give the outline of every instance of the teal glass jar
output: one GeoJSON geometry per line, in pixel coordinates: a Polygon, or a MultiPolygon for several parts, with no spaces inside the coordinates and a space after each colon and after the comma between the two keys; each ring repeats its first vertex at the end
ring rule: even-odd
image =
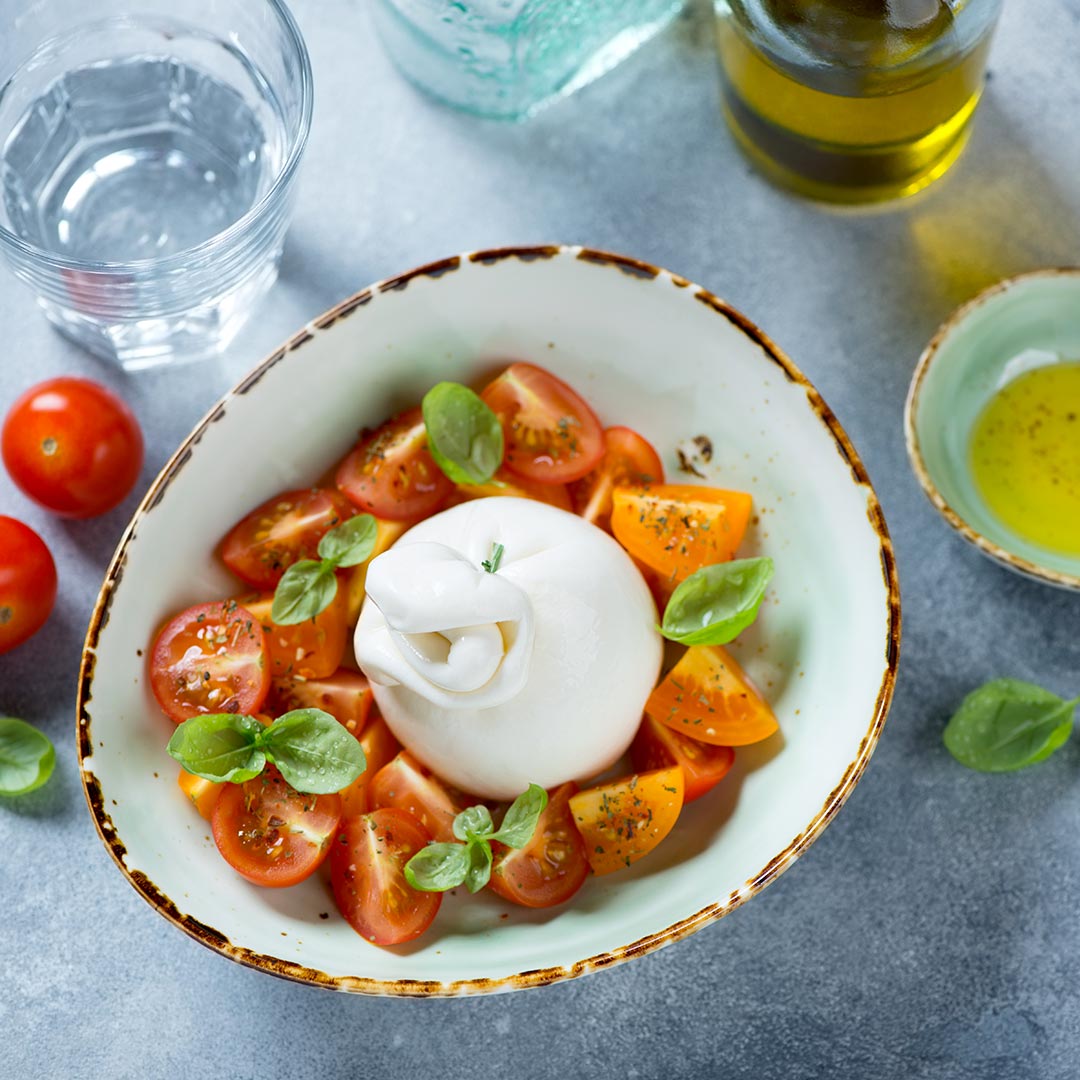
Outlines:
{"type": "Polygon", "coordinates": [[[446,103],[479,115],[507,119],[523,119],[545,104],[570,93],[608,71],[663,28],[681,9],[684,0],[375,0],[372,9],[384,45],[398,67],[412,82],[446,103]]]}

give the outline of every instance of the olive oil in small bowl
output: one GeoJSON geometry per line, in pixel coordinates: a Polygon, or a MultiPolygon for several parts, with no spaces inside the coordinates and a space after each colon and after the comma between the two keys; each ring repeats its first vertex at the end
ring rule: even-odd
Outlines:
{"type": "Polygon", "coordinates": [[[906,411],[907,446],[917,476],[934,505],[965,538],[1009,568],[1062,587],[1080,590],[1080,269],[1043,271],[1007,280],[984,293],[954,314],[941,328],[922,357],[911,386],[906,411]]]}
{"type": "Polygon", "coordinates": [[[1080,557],[1080,361],[1062,361],[1054,354],[1035,354],[1035,366],[1016,372],[1005,369],[1006,381],[985,406],[974,427],[971,440],[971,470],[979,496],[1000,521],[1012,531],[1045,548],[1080,557]]]}

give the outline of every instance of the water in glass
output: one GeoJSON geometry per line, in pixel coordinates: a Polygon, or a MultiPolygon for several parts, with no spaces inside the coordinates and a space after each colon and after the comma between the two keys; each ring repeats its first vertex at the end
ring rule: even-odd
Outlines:
{"type": "Polygon", "coordinates": [[[131,369],[213,354],[225,347],[276,278],[291,209],[295,180],[310,125],[313,92],[310,65],[298,28],[281,0],[185,0],[183,19],[175,15],[176,0],[139,0],[133,13],[130,0],[94,0],[92,18],[83,22],[85,0],[37,0],[8,36],[0,35],[0,250],[18,278],[33,290],[46,316],[60,331],[101,356],[131,369]]]}
{"type": "Polygon", "coordinates": [[[13,232],[25,240],[62,256],[102,262],[125,262],[167,256],[198,245],[233,224],[266,193],[282,163],[283,142],[280,124],[266,128],[236,90],[197,68],[171,58],[136,56],[86,65],[61,75],[25,112],[6,141],[0,173],[4,200],[13,232]]]}

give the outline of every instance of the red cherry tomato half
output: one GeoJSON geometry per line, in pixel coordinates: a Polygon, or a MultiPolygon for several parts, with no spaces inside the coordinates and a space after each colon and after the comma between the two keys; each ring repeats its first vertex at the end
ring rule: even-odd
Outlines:
{"type": "Polygon", "coordinates": [[[270,674],[264,632],[257,619],[249,612],[232,601],[200,604],[182,612],[169,622],[159,634],[151,650],[149,662],[152,691],[165,713],[178,724],[196,714],[227,712],[253,714],[262,707],[270,686],[270,674]]]}
{"type": "Polygon", "coordinates": [[[57,575],[54,561],[46,545],[34,530],[14,518],[0,515],[0,653],[5,653],[25,641],[40,629],[52,611],[57,591],[57,575]]]}
{"type": "Polygon", "coordinates": [[[434,839],[441,842],[452,842],[456,839],[452,830],[453,820],[466,804],[459,792],[445,784],[425,769],[406,751],[402,751],[374,775],[369,788],[370,805],[377,808],[398,808],[406,811],[416,818],[434,839]]]}
{"type": "Polygon", "coordinates": [[[455,485],[436,465],[427,448],[426,433],[420,408],[414,408],[401,414],[362,438],[357,446],[342,462],[336,474],[337,487],[358,507],[380,518],[396,521],[415,521],[434,513],[448,499],[455,485]]]}
{"type": "Polygon", "coordinates": [[[514,849],[497,844],[490,883],[492,890],[505,899],[523,906],[534,908],[550,907],[566,901],[580,889],[589,872],[583,841],[574,824],[568,801],[578,790],[577,785],[570,781],[549,794],[548,803],[538,822],[532,838],[524,848],[514,849]]]}
{"type": "Polygon", "coordinates": [[[37,384],[21,396],[7,414],[1,435],[3,461],[14,482],[27,496],[58,515],[76,518],[92,517],[114,508],[133,488],[143,463],[143,439],[137,420],[125,403],[104,387],[85,379],[62,377],[37,384]]]}
{"type": "Polygon", "coordinates": [[[341,800],[337,794],[315,795],[296,792],[273,766],[268,766],[259,776],[243,784],[224,783],[211,814],[213,836],[220,853],[237,872],[256,885],[271,887],[291,886],[309,877],[327,856],[341,820],[341,800]]]}
{"type": "Polygon", "coordinates": [[[516,474],[537,482],[563,484],[582,478],[597,466],[604,454],[603,430],[594,412],[573,389],[550,373],[532,364],[516,362],[484,389],[481,396],[499,418],[504,431],[506,467],[516,474]]]}
{"type": "Polygon", "coordinates": [[[404,865],[431,840],[430,835],[412,815],[400,809],[386,808],[346,821],[332,846],[330,861],[333,893],[340,912],[357,932],[371,943],[382,946],[396,945],[415,939],[431,924],[441,904],[442,894],[413,890],[404,877],[404,865]]]}
{"type": "Polygon", "coordinates": [[[650,717],[645,717],[631,747],[631,760],[636,771],[645,772],[667,768],[676,764],[682,768],[685,782],[684,802],[689,803],[710,791],[730,770],[736,758],[732,747],[704,743],[657,722],[650,717]]]}
{"type": "Polygon", "coordinates": [[[617,426],[604,430],[605,453],[598,467],[571,486],[571,494],[576,512],[587,520],[609,530],[612,507],[612,492],[617,487],[641,487],[664,482],[663,467],[658,455],[650,443],[630,428],[617,426]]]}
{"type": "Polygon", "coordinates": [[[247,583],[260,590],[273,590],[289,566],[300,560],[317,558],[317,546],[326,532],[354,516],[355,511],[351,503],[337,491],[309,489],[282,493],[256,507],[231,529],[221,543],[220,554],[229,569],[247,583]]]}

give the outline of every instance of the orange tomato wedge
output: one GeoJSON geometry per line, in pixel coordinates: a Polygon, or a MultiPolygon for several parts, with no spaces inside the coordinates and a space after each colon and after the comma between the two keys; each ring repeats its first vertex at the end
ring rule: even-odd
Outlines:
{"type": "Polygon", "coordinates": [[[634,563],[648,586],[661,619],[668,603],[679,583],[672,577],[659,574],[659,573],[635,558],[634,563]]]}
{"type": "Polygon", "coordinates": [[[747,528],[752,506],[751,496],[745,493],[692,485],[659,485],[647,489],[617,488],[613,491],[611,525],[615,537],[629,553],[664,577],[677,583],[704,566],[732,560],[747,528]]]}
{"type": "Polygon", "coordinates": [[[369,682],[363,675],[345,668],[341,668],[330,677],[318,678],[289,678],[273,680],[270,699],[277,715],[297,709],[312,708],[323,710],[332,716],[358,739],[365,727],[373,701],[373,695],[369,682]]]}
{"type": "Polygon", "coordinates": [[[569,490],[565,484],[540,483],[523,477],[516,476],[504,468],[500,468],[495,474],[492,480],[484,484],[457,484],[455,493],[451,497],[451,504],[490,496],[505,496],[530,499],[547,503],[569,512],[574,511],[569,490]]]}
{"type": "Polygon", "coordinates": [[[650,852],[666,837],[678,818],[684,802],[684,779],[681,767],[673,767],[641,773],[582,791],[571,797],[569,803],[574,822],[584,841],[586,856],[594,874],[606,874],[630,865],[650,852]]]}
{"type": "Polygon", "coordinates": [[[649,697],[645,707],[646,716],[698,741],[723,746],[749,745],[769,737],[779,729],[772,709],[750,682],[738,664],[726,650],[719,646],[696,646],[690,648],[649,697]]]}
{"type": "Polygon", "coordinates": [[[716,786],[730,770],[734,763],[735,753],[732,747],[707,744],[657,722],[646,715],[631,747],[631,760],[635,768],[642,771],[679,765],[683,772],[685,786],[684,801],[688,803],[706,794],[716,786]]]}
{"type": "Polygon", "coordinates": [[[344,656],[348,633],[348,599],[342,582],[339,578],[338,590],[332,603],[315,618],[295,625],[279,626],[271,620],[273,596],[269,594],[253,599],[246,599],[241,603],[263,626],[272,678],[300,677],[319,680],[332,675],[339,667],[344,656]]]}
{"type": "Polygon", "coordinates": [[[178,775],[178,784],[181,790],[190,801],[203,819],[209,821],[222,788],[222,784],[195,775],[181,768],[178,775]]]}
{"type": "Polygon", "coordinates": [[[374,776],[398,754],[401,747],[381,716],[373,714],[359,739],[366,758],[366,769],[352,784],[341,792],[343,820],[366,814],[370,810],[368,790],[374,776]]]}

